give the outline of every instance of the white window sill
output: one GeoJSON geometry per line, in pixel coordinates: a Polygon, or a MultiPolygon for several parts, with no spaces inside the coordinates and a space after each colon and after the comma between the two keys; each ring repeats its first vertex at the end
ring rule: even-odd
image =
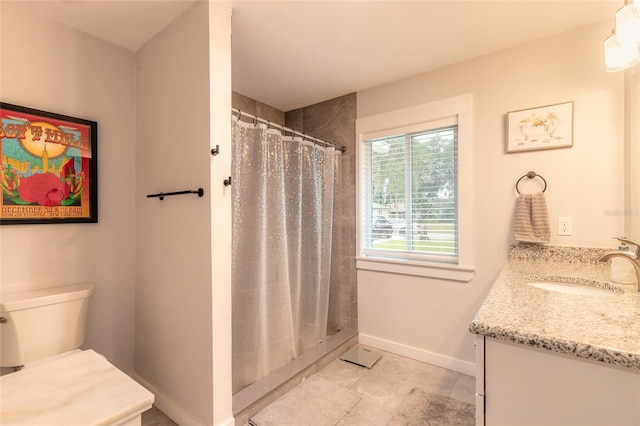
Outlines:
{"type": "Polygon", "coordinates": [[[406,275],[424,277],[463,282],[468,282],[473,278],[475,269],[474,267],[466,267],[460,266],[416,261],[369,257],[356,257],[356,269],[363,270],[389,273],[394,274],[406,275]]]}

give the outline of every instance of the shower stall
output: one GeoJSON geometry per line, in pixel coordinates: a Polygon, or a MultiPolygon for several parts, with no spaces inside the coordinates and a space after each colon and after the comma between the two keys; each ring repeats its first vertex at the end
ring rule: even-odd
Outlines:
{"type": "Polygon", "coordinates": [[[233,219],[232,270],[232,371],[235,412],[261,396],[265,387],[256,385],[268,380],[273,388],[297,372],[290,367],[306,357],[305,365],[310,364],[325,351],[327,342],[333,347],[351,338],[356,332],[340,333],[344,303],[340,286],[342,282],[342,148],[235,109],[232,113],[232,215],[233,219]],[[261,388],[257,395],[252,389],[261,388]],[[280,380],[273,381],[274,373],[280,380]],[[240,404],[238,398],[248,401],[240,404]]]}

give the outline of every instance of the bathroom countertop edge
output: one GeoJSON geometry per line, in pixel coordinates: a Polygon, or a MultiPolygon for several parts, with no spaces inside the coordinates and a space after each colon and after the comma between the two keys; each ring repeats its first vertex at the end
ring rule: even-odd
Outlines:
{"type": "Polygon", "coordinates": [[[609,265],[594,263],[595,256],[607,250],[601,249],[568,248],[571,252],[570,257],[557,256],[564,251],[558,247],[551,248],[553,257],[544,254],[546,248],[537,246],[533,255],[525,255],[527,248],[518,248],[516,255],[512,252],[469,327],[471,333],[523,345],[633,369],[640,370],[640,311],[640,295],[635,286],[614,284],[609,281],[609,265]],[[590,296],[565,294],[533,288],[527,284],[527,277],[533,275],[540,276],[564,277],[591,280],[622,290],[620,294],[612,296],[590,296]]]}

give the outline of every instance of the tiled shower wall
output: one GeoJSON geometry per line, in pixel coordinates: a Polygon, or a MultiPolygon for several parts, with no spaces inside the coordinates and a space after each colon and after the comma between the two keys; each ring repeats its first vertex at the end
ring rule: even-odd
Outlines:
{"type": "Polygon", "coordinates": [[[342,184],[342,275],[341,294],[343,318],[343,328],[357,330],[357,294],[355,260],[356,248],[356,232],[355,152],[356,93],[347,95],[295,110],[290,111],[285,113],[286,126],[293,129],[340,146],[346,146],[347,150],[343,153],[342,166],[343,177],[342,184]]]}
{"type": "Polygon", "coordinates": [[[348,150],[343,154],[342,209],[342,273],[341,294],[343,318],[343,328],[357,330],[357,292],[355,263],[356,245],[356,236],[355,149],[356,94],[354,93],[284,113],[268,105],[259,102],[233,91],[232,106],[243,111],[303,133],[332,143],[339,146],[344,145],[348,150]]]}
{"type": "Polygon", "coordinates": [[[250,98],[236,92],[232,92],[232,107],[261,118],[283,126],[285,125],[285,113],[275,108],[250,98]]]}

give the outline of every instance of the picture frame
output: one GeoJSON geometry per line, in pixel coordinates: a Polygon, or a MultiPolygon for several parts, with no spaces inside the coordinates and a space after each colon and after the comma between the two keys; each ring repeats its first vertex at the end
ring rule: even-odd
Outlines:
{"type": "Polygon", "coordinates": [[[98,193],[97,122],[12,104],[0,102],[0,189],[2,193],[0,199],[0,225],[27,224],[98,223],[98,193]]]}
{"type": "Polygon", "coordinates": [[[567,148],[573,146],[573,117],[574,101],[515,111],[507,113],[507,131],[506,152],[511,153],[525,151],[561,148],[567,148]]]}

